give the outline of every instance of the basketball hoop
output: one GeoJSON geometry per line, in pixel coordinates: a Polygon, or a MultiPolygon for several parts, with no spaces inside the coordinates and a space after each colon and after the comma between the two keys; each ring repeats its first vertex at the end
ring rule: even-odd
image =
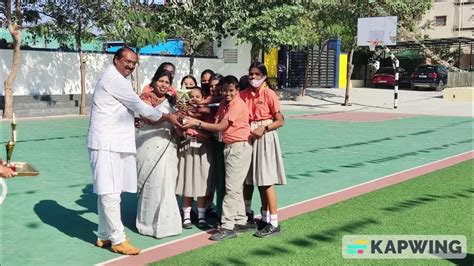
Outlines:
{"type": "Polygon", "coordinates": [[[370,51],[375,51],[377,45],[378,46],[380,43],[380,41],[376,40],[374,41],[367,41],[369,48],[370,51]]]}

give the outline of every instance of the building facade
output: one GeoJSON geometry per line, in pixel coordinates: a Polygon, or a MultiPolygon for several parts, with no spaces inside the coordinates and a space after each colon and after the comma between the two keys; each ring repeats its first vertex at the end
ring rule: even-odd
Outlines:
{"type": "Polygon", "coordinates": [[[430,39],[461,37],[465,37],[474,38],[474,0],[434,0],[432,9],[428,11],[424,18],[423,22],[432,21],[431,29],[424,30],[430,39]]]}

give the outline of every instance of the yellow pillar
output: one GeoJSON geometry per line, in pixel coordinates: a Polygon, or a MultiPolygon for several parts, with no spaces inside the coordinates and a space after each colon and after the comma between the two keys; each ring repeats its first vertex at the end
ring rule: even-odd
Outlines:
{"type": "Polygon", "coordinates": [[[272,48],[269,52],[264,54],[264,63],[267,69],[268,74],[268,78],[273,82],[277,83],[278,63],[278,49],[276,48],[272,48]]]}
{"type": "Polygon", "coordinates": [[[339,57],[339,78],[338,76],[339,83],[339,87],[340,89],[344,89],[346,88],[347,76],[347,66],[348,54],[346,53],[341,53],[339,57]]]}

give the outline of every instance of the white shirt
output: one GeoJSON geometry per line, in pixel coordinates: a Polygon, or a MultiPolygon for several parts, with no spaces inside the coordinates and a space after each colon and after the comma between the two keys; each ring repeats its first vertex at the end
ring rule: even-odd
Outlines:
{"type": "Polygon", "coordinates": [[[133,90],[131,82],[118,72],[115,66],[111,64],[107,67],[96,85],[93,97],[87,141],[87,147],[96,150],[104,150],[116,152],[136,153],[134,120],[134,112],[152,120],[158,120],[162,117],[162,112],[143,102],[133,90]]]}

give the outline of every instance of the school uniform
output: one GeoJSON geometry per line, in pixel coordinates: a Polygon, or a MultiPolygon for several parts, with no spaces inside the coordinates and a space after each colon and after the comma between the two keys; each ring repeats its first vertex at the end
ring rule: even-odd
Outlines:
{"type": "MultiPolygon", "coordinates": [[[[267,132],[260,138],[253,141],[252,147],[253,151],[252,156],[252,163],[245,184],[259,186],[283,185],[287,183],[278,133],[275,129],[267,132]]],[[[277,94],[272,90],[265,86],[257,93],[253,87],[240,92],[240,96],[245,103],[250,113],[249,118],[251,129],[252,131],[262,125],[264,126],[273,123],[275,114],[280,112],[280,105],[277,94]]]]}
{"type": "Polygon", "coordinates": [[[247,220],[245,213],[245,207],[243,197],[243,187],[249,167],[250,167],[252,150],[249,140],[250,135],[249,114],[246,104],[237,95],[231,102],[222,101],[217,112],[217,117],[218,123],[224,119],[228,119],[230,124],[228,128],[220,133],[220,138],[224,143],[225,185],[225,195],[223,200],[222,213],[222,229],[233,230],[235,225],[245,225],[247,220]]]}
{"type": "Polygon", "coordinates": [[[191,129],[186,130],[186,138],[180,145],[178,153],[179,163],[179,168],[176,189],[176,194],[181,196],[194,198],[207,196],[211,194],[213,181],[213,169],[211,166],[213,156],[212,141],[209,137],[204,136],[198,131],[191,129]]]}

